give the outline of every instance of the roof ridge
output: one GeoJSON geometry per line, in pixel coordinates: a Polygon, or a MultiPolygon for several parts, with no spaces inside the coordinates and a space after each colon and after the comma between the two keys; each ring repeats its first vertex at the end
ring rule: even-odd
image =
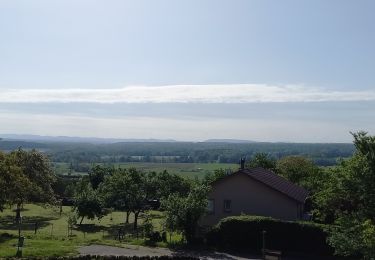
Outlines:
{"type": "Polygon", "coordinates": [[[300,202],[304,202],[308,195],[308,191],[304,188],[300,186],[293,183],[285,178],[270,170],[260,167],[256,167],[248,169],[241,169],[233,174],[240,173],[244,173],[248,176],[286,195],[291,198],[300,202]]]}

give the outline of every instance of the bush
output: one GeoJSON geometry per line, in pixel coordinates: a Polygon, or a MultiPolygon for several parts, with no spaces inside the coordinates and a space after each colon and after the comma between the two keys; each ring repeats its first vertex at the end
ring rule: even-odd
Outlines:
{"type": "Polygon", "coordinates": [[[266,231],[266,249],[280,250],[284,253],[305,253],[323,255],[333,255],[333,249],[326,243],[327,235],[324,225],[302,222],[290,222],[278,220],[269,217],[249,216],[237,216],[223,219],[205,235],[208,245],[227,250],[233,250],[237,249],[248,250],[258,252],[262,249],[262,230],[266,231]]]}

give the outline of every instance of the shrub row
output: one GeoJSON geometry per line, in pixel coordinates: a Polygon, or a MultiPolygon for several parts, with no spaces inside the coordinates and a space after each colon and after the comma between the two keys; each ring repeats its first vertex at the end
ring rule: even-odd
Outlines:
{"type": "Polygon", "coordinates": [[[266,249],[279,250],[284,253],[306,253],[318,255],[333,255],[333,250],[326,242],[327,236],[326,227],[323,225],[304,222],[290,222],[278,220],[268,217],[250,216],[244,215],[242,216],[230,217],[223,219],[206,234],[207,244],[223,250],[250,250],[258,253],[262,248],[262,232],[266,231],[265,235],[266,249]]]}

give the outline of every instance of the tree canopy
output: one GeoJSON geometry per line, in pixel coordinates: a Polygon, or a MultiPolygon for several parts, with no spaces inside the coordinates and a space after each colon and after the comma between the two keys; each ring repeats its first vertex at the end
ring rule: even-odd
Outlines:
{"type": "Polygon", "coordinates": [[[208,187],[205,185],[195,184],[187,196],[180,196],[177,194],[171,194],[169,197],[162,201],[162,207],[165,212],[166,216],[166,227],[171,231],[178,231],[182,233],[188,243],[192,243],[194,241],[197,230],[199,220],[203,215],[206,211],[207,207],[207,197],[208,187]]]}
{"type": "Polygon", "coordinates": [[[249,168],[261,167],[263,168],[272,170],[275,169],[276,165],[276,160],[267,153],[257,153],[246,163],[246,167],[249,168]]]}
{"type": "Polygon", "coordinates": [[[318,207],[316,211],[320,216],[325,217],[330,216],[336,225],[331,234],[329,241],[335,249],[337,254],[346,255],[361,254],[369,258],[375,256],[375,153],[375,136],[370,136],[363,132],[353,133],[356,150],[352,158],[342,161],[338,166],[331,169],[329,179],[321,190],[315,197],[315,203],[318,207]]]}
{"type": "Polygon", "coordinates": [[[46,156],[35,150],[27,151],[19,149],[9,153],[4,153],[0,152],[0,210],[4,205],[6,203],[13,204],[15,203],[19,205],[25,202],[54,202],[55,195],[51,186],[54,183],[55,179],[50,163],[46,156]]]}

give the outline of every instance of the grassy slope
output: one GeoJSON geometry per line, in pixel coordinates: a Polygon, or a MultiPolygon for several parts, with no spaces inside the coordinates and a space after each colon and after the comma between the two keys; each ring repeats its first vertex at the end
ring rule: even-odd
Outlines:
{"type": "MultiPolygon", "coordinates": [[[[118,228],[123,226],[125,214],[121,212],[114,212],[104,217],[100,220],[89,220],[85,219],[82,227],[73,230],[73,237],[67,237],[67,216],[72,209],[69,207],[63,207],[63,212],[60,218],[59,209],[55,207],[47,207],[47,208],[32,204],[27,204],[22,212],[23,219],[22,230],[22,234],[25,238],[25,246],[23,252],[23,256],[58,256],[72,254],[76,254],[76,248],[81,245],[95,243],[121,246],[122,244],[115,240],[118,228]],[[39,222],[40,228],[35,236],[34,229],[35,222],[39,222]]],[[[0,213],[0,234],[8,233],[11,236],[0,236],[0,257],[7,257],[14,256],[16,251],[17,238],[18,232],[17,225],[13,224],[13,219],[15,214],[12,210],[8,209],[0,213]]],[[[155,229],[161,229],[162,216],[160,212],[153,211],[153,222],[155,229]]],[[[125,241],[127,243],[140,244],[144,244],[145,240],[128,237],[125,241]]],[[[129,225],[127,230],[131,231],[131,225],[129,225]]],[[[133,220],[131,215],[130,223],[133,220]]],[[[179,239],[175,235],[174,239],[179,239]]]]}

